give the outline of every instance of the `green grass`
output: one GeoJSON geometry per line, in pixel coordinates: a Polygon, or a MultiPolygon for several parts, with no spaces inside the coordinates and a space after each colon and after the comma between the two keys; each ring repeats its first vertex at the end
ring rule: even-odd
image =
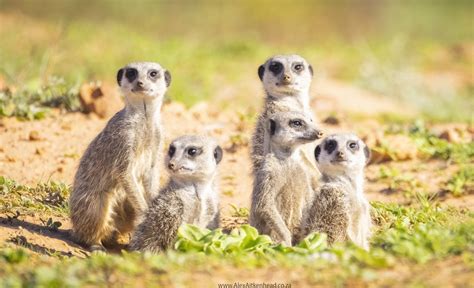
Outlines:
{"type": "Polygon", "coordinates": [[[351,244],[337,244],[331,247],[327,245],[325,235],[313,234],[294,247],[286,247],[272,243],[268,236],[260,235],[251,226],[245,225],[225,235],[220,229],[211,231],[190,225],[181,226],[174,249],[157,255],[124,252],[120,255],[95,254],[85,259],[59,257],[47,258],[34,256],[24,248],[0,247],[0,278],[9,287],[19,285],[57,287],[84,285],[111,285],[121,283],[121,285],[143,285],[175,283],[188,284],[193,282],[191,275],[200,271],[236,271],[248,269],[277,269],[301,269],[301,278],[306,279],[311,283],[346,283],[352,279],[359,279],[368,283],[375,281],[384,283],[384,277],[376,276],[378,272],[398,269],[401,265],[428,269],[433,262],[460,257],[466,270],[473,269],[474,233],[474,215],[469,212],[422,203],[412,207],[406,207],[395,204],[378,203],[372,203],[374,208],[373,215],[376,224],[370,252],[366,251],[351,244]],[[327,275],[327,278],[310,276],[310,274],[327,275]]]}
{"type": "Polygon", "coordinates": [[[14,116],[23,119],[31,120],[44,118],[47,114],[50,107],[59,108],[66,111],[81,111],[78,95],[79,84],[71,85],[61,78],[54,77],[49,79],[44,85],[37,81],[31,82],[21,87],[20,90],[14,92],[9,90],[0,91],[0,117],[10,117],[14,116]]]}
{"type": "Polygon", "coordinates": [[[446,190],[454,196],[457,197],[474,193],[474,164],[466,164],[459,169],[446,183],[446,190]]]}
{"type": "Polygon", "coordinates": [[[34,187],[19,184],[13,180],[0,175],[0,213],[9,213],[18,217],[18,212],[22,215],[34,215],[38,212],[45,212],[52,215],[64,215],[67,213],[68,207],[67,199],[69,195],[70,187],[65,184],[52,181],[38,184],[34,187]]]}

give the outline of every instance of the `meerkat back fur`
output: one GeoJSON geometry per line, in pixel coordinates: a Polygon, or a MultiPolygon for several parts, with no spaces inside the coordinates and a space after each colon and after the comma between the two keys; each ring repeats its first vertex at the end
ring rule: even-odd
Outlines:
{"type": "MultiPolygon", "coordinates": [[[[264,156],[269,150],[269,136],[266,131],[265,126],[269,118],[272,114],[280,112],[297,111],[306,114],[306,118],[313,122],[313,116],[309,104],[309,93],[313,72],[312,66],[303,58],[298,55],[276,55],[267,60],[265,63],[258,68],[258,75],[263,84],[266,95],[262,112],[259,116],[257,121],[255,130],[252,138],[251,157],[253,161],[254,170],[258,169],[260,156],[264,156]]],[[[304,160],[308,161],[309,166],[315,168],[312,153],[314,146],[311,146],[309,151],[303,151],[305,156],[304,160]]]]}
{"type": "Polygon", "coordinates": [[[269,153],[261,158],[261,164],[255,172],[250,217],[249,222],[262,234],[267,234],[276,242],[280,242],[290,246],[294,240],[299,238],[301,221],[312,198],[313,191],[311,175],[307,173],[305,165],[301,163],[300,147],[317,139],[320,133],[304,112],[279,112],[270,116],[265,127],[270,137],[269,153]]]}
{"type": "Polygon", "coordinates": [[[315,194],[314,200],[303,229],[305,234],[315,231],[327,233],[330,242],[338,242],[346,240],[350,240],[365,249],[369,249],[369,241],[371,224],[370,211],[370,205],[364,194],[364,168],[370,158],[370,150],[363,141],[353,134],[335,134],[326,138],[315,148],[315,157],[322,175],[322,185],[315,194]]]}
{"type": "Polygon", "coordinates": [[[222,158],[223,152],[219,145],[211,138],[200,136],[183,136],[173,141],[169,147],[166,166],[170,174],[170,181],[153,201],[144,218],[143,222],[139,224],[131,239],[130,249],[156,252],[165,250],[171,246],[175,240],[178,229],[184,222],[211,229],[217,228],[219,224],[218,192],[217,185],[217,167],[222,158]]]}
{"type": "Polygon", "coordinates": [[[104,250],[103,243],[110,241],[118,234],[125,234],[132,231],[158,189],[159,183],[159,153],[161,145],[161,139],[160,112],[164,95],[171,81],[171,74],[157,63],[149,62],[138,62],[129,64],[117,72],[117,81],[126,100],[125,107],[111,118],[106,126],[90,144],[82,157],[74,180],[73,189],[69,201],[71,218],[73,226],[73,236],[76,241],[88,246],[93,250],[98,249],[104,250]]]}

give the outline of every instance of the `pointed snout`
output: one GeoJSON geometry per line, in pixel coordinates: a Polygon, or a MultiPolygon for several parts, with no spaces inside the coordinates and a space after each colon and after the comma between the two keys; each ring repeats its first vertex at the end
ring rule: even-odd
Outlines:
{"type": "Polygon", "coordinates": [[[177,165],[173,162],[169,162],[168,164],[168,168],[171,170],[175,170],[176,166],[177,165]]]}
{"type": "Polygon", "coordinates": [[[144,82],[140,80],[137,81],[137,86],[141,88],[144,88],[144,82]]]}
{"type": "Polygon", "coordinates": [[[291,75],[290,75],[286,73],[285,72],[282,76],[282,84],[291,84],[292,79],[291,75]]]}
{"type": "Polygon", "coordinates": [[[338,159],[344,159],[345,155],[346,154],[342,151],[337,151],[336,155],[338,159]]]}

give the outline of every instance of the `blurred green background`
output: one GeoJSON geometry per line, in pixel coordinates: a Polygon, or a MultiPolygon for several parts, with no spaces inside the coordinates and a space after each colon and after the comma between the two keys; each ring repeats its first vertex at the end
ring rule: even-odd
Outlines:
{"type": "Polygon", "coordinates": [[[417,109],[429,119],[440,121],[473,121],[473,82],[474,30],[473,1],[398,1],[380,0],[334,1],[114,1],[32,1],[0,0],[0,75],[7,84],[24,91],[34,91],[59,77],[72,86],[85,81],[96,80],[115,82],[115,73],[125,63],[140,60],[157,61],[170,70],[174,78],[168,96],[189,106],[202,100],[212,99],[217,105],[259,106],[261,97],[257,67],[273,54],[296,53],[306,57],[317,71],[315,77],[336,79],[400,101],[417,109]]]}

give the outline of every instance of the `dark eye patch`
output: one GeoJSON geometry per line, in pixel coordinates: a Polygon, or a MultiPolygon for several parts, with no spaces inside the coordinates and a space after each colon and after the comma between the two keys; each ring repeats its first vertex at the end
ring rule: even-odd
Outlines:
{"type": "Polygon", "coordinates": [[[336,140],[329,140],[325,142],[324,146],[324,150],[327,151],[328,154],[331,154],[336,148],[337,150],[338,145],[336,140]]]}
{"type": "Polygon", "coordinates": [[[273,62],[271,62],[269,66],[269,70],[275,75],[278,75],[283,69],[283,64],[279,62],[275,61],[273,62]]]}
{"type": "Polygon", "coordinates": [[[176,147],[172,145],[171,144],[168,151],[168,155],[171,159],[172,158],[176,151],[176,147]]]}
{"type": "Polygon", "coordinates": [[[134,68],[127,68],[125,73],[125,77],[127,78],[129,82],[132,82],[137,79],[138,75],[138,70],[134,68]]]}

